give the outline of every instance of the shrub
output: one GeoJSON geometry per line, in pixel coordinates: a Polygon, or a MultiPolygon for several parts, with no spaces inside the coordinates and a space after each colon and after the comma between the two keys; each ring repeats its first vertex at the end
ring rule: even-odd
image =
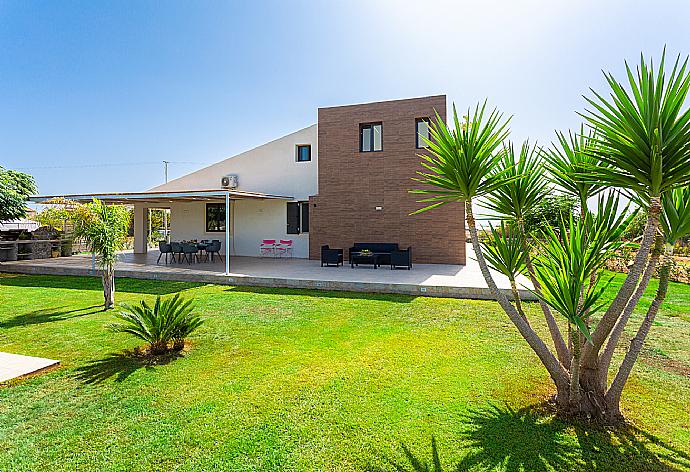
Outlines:
{"type": "Polygon", "coordinates": [[[122,304],[120,312],[115,315],[121,322],[107,325],[112,331],[128,333],[147,342],[149,346],[150,353],[156,355],[167,353],[170,349],[181,350],[184,346],[185,339],[204,322],[201,318],[193,313],[193,300],[187,300],[177,294],[173,298],[162,301],[159,295],[153,307],[149,306],[145,301],[141,301],[139,305],[122,304]]]}
{"type": "Polygon", "coordinates": [[[623,238],[630,241],[635,240],[641,238],[647,221],[648,215],[646,209],[640,209],[634,217],[623,234],[623,238]]]}
{"type": "Polygon", "coordinates": [[[558,228],[562,221],[568,221],[569,217],[574,214],[578,208],[577,201],[574,197],[566,195],[557,195],[553,196],[548,196],[544,198],[535,206],[529,209],[525,214],[525,230],[530,233],[547,227],[558,228]]]}

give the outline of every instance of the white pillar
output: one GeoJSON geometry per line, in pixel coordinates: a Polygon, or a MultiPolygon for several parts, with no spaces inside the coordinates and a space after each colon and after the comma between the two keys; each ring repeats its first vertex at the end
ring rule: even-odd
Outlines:
{"type": "Polygon", "coordinates": [[[230,211],[230,199],[229,192],[227,192],[225,197],[225,273],[228,274],[230,273],[230,211]]]}
{"type": "Polygon", "coordinates": [[[143,204],[134,204],[134,254],[146,254],[148,245],[147,237],[148,235],[148,210],[143,204]]]}

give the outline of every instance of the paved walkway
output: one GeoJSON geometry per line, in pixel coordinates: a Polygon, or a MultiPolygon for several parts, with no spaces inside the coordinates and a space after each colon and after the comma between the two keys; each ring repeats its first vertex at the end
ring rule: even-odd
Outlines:
{"type": "Polygon", "coordinates": [[[39,371],[58,364],[60,361],[48,359],[0,352],[0,382],[2,382],[39,371]]]}
{"type": "MultiPolygon", "coordinates": [[[[116,276],[151,279],[201,282],[232,285],[339,290],[464,298],[492,299],[470,246],[467,247],[467,265],[431,264],[415,264],[412,270],[391,270],[386,265],[374,270],[370,265],[352,269],[347,263],[341,267],[320,267],[320,261],[301,259],[283,259],[231,256],[230,275],[223,274],[225,265],[217,259],[215,263],[188,263],[155,264],[160,252],[153,250],[146,254],[121,253],[116,268],[116,276]]],[[[99,275],[91,270],[91,256],[79,255],[73,257],[0,263],[0,272],[61,275],[99,275]]],[[[518,281],[523,299],[533,299],[533,295],[526,289],[531,287],[529,280],[521,276],[518,281]]],[[[494,272],[496,283],[506,294],[511,295],[508,278],[494,272]]]]}

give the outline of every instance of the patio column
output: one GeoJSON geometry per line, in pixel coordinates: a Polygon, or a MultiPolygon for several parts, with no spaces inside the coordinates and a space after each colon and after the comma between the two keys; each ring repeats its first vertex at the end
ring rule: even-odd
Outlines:
{"type": "Polygon", "coordinates": [[[148,245],[147,239],[148,229],[148,215],[147,208],[141,204],[134,204],[134,254],[146,254],[148,245]]]}
{"type": "Polygon", "coordinates": [[[225,199],[225,273],[226,275],[230,273],[230,209],[230,196],[229,192],[226,192],[225,199]]]}

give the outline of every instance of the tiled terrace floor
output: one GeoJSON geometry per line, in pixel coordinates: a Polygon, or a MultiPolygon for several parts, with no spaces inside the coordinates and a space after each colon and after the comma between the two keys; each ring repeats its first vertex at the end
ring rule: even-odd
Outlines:
{"type": "MultiPolygon", "coordinates": [[[[225,264],[217,260],[213,263],[188,263],[155,264],[159,254],[157,250],[152,250],[147,254],[121,253],[115,276],[151,279],[192,281],[236,285],[323,289],[451,297],[488,299],[492,298],[474,258],[474,254],[468,245],[467,265],[415,264],[412,270],[392,270],[385,266],[375,269],[370,266],[362,266],[352,269],[347,263],[342,267],[320,267],[319,261],[300,259],[281,259],[231,256],[230,275],[224,275],[225,264]]],[[[91,257],[87,255],[79,255],[66,258],[0,263],[0,272],[66,275],[96,275],[91,269],[91,257]]],[[[494,273],[499,288],[509,293],[510,286],[506,277],[494,273]]],[[[522,287],[521,296],[531,300],[532,294],[523,288],[531,286],[527,279],[523,278],[518,281],[522,287]]]]}

